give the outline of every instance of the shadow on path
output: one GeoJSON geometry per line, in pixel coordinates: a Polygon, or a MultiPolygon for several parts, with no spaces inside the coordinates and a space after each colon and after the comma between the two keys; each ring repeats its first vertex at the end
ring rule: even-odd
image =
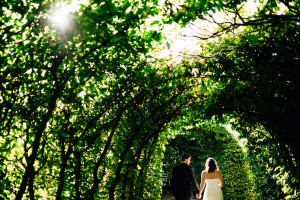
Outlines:
{"type": "MultiPolygon", "coordinates": [[[[169,190],[163,189],[162,195],[161,196],[161,200],[175,200],[174,196],[173,196],[169,190]]],[[[192,200],[197,200],[197,198],[193,197],[192,200]]]]}

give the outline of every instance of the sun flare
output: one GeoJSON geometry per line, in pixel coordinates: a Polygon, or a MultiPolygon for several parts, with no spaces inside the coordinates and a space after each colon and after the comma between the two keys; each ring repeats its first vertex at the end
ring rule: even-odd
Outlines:
{"type": "Polygon", "coordinates": [[[57,3],[55,7],[51,13],[50,14],[49,18],[53,25],[58,27],[62,29],[67,28],[71,23],[71,14],[78,11],[80,7],[80,3],[81,4],[85,3],[85,1],[72,1],[72,3],[70,4],[57,3]]]}
{"type": "Polygon", "coordinates": [[[57,26],[61,28],[67,27],[70,22],[70,15],[69,17],[70,12],[68,8],[66,7],[60,7],[62,8],[58,8],[52,13],[51,17],[51,21],[57,26]]]}

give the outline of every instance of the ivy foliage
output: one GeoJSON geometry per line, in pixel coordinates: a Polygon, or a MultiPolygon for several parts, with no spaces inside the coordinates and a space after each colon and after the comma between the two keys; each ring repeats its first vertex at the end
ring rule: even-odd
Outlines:
{"type": "Polygon", "coordinates": [[[0,197],[6,199],[69,199],[156,199],[160,196],[159,174],[162,152],[159,146],[161,142],[160,134],[165,125],[174,117],[183,104],[180,100],[189,86],[185,74],[186,69],[182,67],[174,67],[171,74],[166,65],[154,65],[146,63],[146,57],[152,42],[160,39],[158,31],[146,31],[145,21],[148,17],[158,13],[157,1],[123,1],[119,2],[107,1],[93,1],[84,3],[75,11],[69,14],[69,24],[62,27],[52,22],[51,17],[56,11],[58,5],[64,7],[64,3],[58,4],[52,1],[3,1],[1,6],[0,57],[0,70],[1,133],[0,137],[1,185],[0,197]]]}
{"type": "Polygon", "coordinates": [[[158,0],[120,1],[85,1],[68,14],[69,23],[62,26],[60,22],[53,22],[55,11],[72,3],[71,1],[14,1],[2,0],[0,12],[0,170],[0,197],[6,199],[66,199],[158,199],[161,191],[159,178],[163,153],[163,145],[166,141],[164,130],[168,123],[177,117],[191,113],[199,119],[217,117],[221,121],[225,115],[248,141],[247,151],[255,178],[257,196],[275,198],[299,198],[299,150],[297,129],[299,106],[299,55],[299,1],[260,1],[257,11],[249,16],[243,8],[244,1],[187,1],[179,3],[166,1],[162,5],[158,0]],[[200,44],[204,51],[177,65],[168,65],[165,61],[155,62],[149,59],[153,46],[162,40],[161,27],[153,27],[146,21],[153,16],[160,18],[151,25],[177,22],[184,26],[189,22],[199,19],[218,25],[212,35],[201,35],[197,37],[206,42],[200,44]],[[223,12],[228,15],[229,22],[216,22],[211,13],[223,12]],[[260,169],[256,160],[269,163],[260,169]],[[272,185],[264,181],[272,177],[272,185]]]}

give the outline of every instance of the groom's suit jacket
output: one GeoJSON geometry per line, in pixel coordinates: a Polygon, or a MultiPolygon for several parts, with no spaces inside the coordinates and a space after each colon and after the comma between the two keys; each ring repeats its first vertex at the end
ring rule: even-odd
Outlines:
{"type": "Polygon", "coordinates": [[[182,163],[175,166],[172,171],[171,186],[171,191],[174,196],[184,196],[191,197],[192,195],[192,188],[194,187],[197,193],[199,192],[199,188],[195,178],[194,173],[192,167],[184,163],[182,163]]]}

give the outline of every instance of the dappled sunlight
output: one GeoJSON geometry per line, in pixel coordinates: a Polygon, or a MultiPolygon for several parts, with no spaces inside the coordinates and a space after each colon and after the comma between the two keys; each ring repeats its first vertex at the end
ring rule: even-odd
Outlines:
{"type": "Polygon", "coordinates": [[[99,1],[82,0],[44,1],[13,1],[3,0],[0,9],[0,161],[0,199],[83,199],[132,200],[139,199],[156,200],[160,198],[162,190],[167,188],[170,175],[161,177],[162,173],[168,173],[180,154],[187,150],[192,156],[192,164],[199,179],[207,157],[215,157],[225,180],[224,194],[227,199],[283,199],[290,200],[299,198],[300,156],[298,127],[300,109],[299,58],[300,41],[299,36],[299,23],[300,1],[235,1],[127,0],[99,1]]]}

